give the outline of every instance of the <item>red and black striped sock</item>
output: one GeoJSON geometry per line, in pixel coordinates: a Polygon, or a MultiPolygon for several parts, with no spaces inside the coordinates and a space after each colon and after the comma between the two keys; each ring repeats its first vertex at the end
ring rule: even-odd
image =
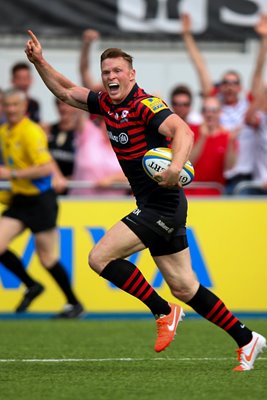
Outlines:
{"type": "Polygon", "coordinates": [[[220,327],[233,337],[233,338],[237,343],[239,347],[242,347],[250,342],[252,338],[252,332],[246,327],[227,309],[225,305],[217,296],[201,285],[200,286],[197,292],[194,296],[187,304],[195,310],[199,314],[211,322],[215,324],[220,327]]]}
{"type": "Polygon", "coordinates": [[[167,301],[166,301],[159,296],[146,280],[139,269],[133,264],[127,260],[121,259],[117,259],[110,262],[99,275],[111,282],[119,288],[137,298],[145,304],[151,311],[156,317],[162,314],[166,315],[170,313],[171,309],[167,301]]]}

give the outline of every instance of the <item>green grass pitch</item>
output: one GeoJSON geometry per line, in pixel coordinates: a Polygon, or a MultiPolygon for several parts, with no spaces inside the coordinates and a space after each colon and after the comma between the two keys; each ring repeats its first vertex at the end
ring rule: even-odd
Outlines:
{"type": "MultiPolygon", "coordinates": [[[[167,350],[158,354],[154,352],[155,324],[153,320],[68,321],[38,320],[0,321],[0,398],[4,400],[54,400],[58,399],[85,400],[89,399],[100,400],[144,400],[148,399],[171,400],[199,400],[203,399],[208,400],[262,400],[267,398],[267,352],[260,355],[253,371],[242,373],[233,372],[232,368],[236,365],[235,354],[236,343],[226,334],[205,320],[186,320],[179,325],[175,340],[167,350]]],[[[267,320],[254,320],[250,319],[245,321],[248,326],[266,336],[267,332],[267,320]]]]}

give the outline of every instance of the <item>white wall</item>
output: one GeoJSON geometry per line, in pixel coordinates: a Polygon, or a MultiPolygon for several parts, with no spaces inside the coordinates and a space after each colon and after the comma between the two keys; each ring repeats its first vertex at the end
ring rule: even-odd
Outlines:
{"type": "MultiPolygon", "coordinates": [[[[147,47],[140,49],[130,43],[122,48],[134,56],[134,64],[137,71],[137,81],[147,92],[158,93],[168,102],[169,98],[169,93],[173,86],[179,83],[184,83],[189,84],[195,94],[198,94],[199,88],[197,77],[187,55],[183,50],[173,49],[174,48],[165,50],[161,45],[156,50],[154,45],[152,50],[147,47]]],[[[241,74],[243,79],[244,87],[248,90],[250,83],[250,79],[253,66],[253,62],[257,53],[258,43],[250,43],[247,47],[247,52],[205,51],[203,53],[214,81],[219,80],[223,72],[228,69],[237,69],[241,74]]],[[[74,82],[79,84],[80,80],[78,70],[79,46],[75,49],[44,49],[44,54],[48,62],[74,82]]],[[[4,89],[9,88],[10,76],[10,68],[15,62],[26,59],[23,46],[12,48],[0,47],[0,87],[4,89]]],[[[42,117],[43,121],[52,122],[57,118],[55,112],[53,104],[53,97],[44,85],[36,72],[34,70],[34,83],[32,88],[31,95],[40,101],[42,109],[42,117]]],[[[99,42],[94,44],[92,52],[92,68],[93,74],[96,79],[100,80],[99,67],[99,57],[103,49],[103,43],[99,42]]],[[[195,108],[199,108],[199,97],[196,97],[195,104],[195,108]]],[[[116,42],[111,45],[116,46],[116,42]]]]}

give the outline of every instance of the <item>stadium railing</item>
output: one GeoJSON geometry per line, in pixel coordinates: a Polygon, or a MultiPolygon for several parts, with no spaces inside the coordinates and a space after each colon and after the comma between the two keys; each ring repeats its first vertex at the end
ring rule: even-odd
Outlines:
{"type": "MultiPolygon", "coordinates": [[[[186,187],[187,191],[189,189],[213,189],[217,191],[220,196],[224,193],[224,186],[221,184],[214,182],[192,182],[189,187],[186,187]]],[[[66,186],[70,189],[94,189],[98,187],[93,183],[94,182],[89,181],[69,180],[66,186]]],[[[105,188],[108,190],[111,189],[129,189],[129,184],[125,182],[126,183],[118,183],[120,182],[112,184],[110,187],[105,188]]],[[[1,182],[0,180],[0,190],[8,190],[10,187],[10,183],[11,182],[2,180],[1,182]]]]}
{"type": "Polygon", "coordinates": [[[267,192],[266,188],[263,187],[262,182],[258,181],[243,181],[239,183],[238,183],[235,188],[233,192],[234,195],[237,195],[244,194],[245,191],[251,189],[255,189],[266,190],[266,192],[267,192]]]}

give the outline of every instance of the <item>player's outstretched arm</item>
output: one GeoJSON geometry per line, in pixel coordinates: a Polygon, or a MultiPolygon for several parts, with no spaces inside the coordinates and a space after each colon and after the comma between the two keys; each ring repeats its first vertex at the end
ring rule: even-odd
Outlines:
{"type": "Polygon", "coordinates": [[[28,33],[30,37],[26,45],[25,52],[30,62],[33,63],[37,71],[47,87],[54,95],[63,101],[75,107],[85,110],[87,110],[87,100],[89,92],[89,89],[77,86],[69,80],[64,76],[55,70],[44,58],[42,52],[42,47],[39,41],[32,31],[28,29],[28,33]]]}
{"type": "Polygon", "coordinates": [[[184,14],[181,16],[182,26],[182,35],[186,48],[196,70],[198,75],[201,87],[202,92],[204,97],[210,95],[213,88],[213,83],[204,59],[200,51],[192,34],[192,23],[191,18],[189,14],[184,14]]]}

